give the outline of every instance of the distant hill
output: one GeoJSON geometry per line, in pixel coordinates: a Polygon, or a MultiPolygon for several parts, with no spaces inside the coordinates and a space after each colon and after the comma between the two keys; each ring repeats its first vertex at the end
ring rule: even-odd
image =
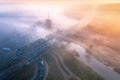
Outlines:
{"type": "MultiPolygon", "coordinates": [[[[101,42],[107,42],[103,44],[105,44],[105,45],[110,47],[111,48],[120,52],[120,41],[119,43],[120,39],[120,4],[101,4],[99,7],[99,8],[95,17],[91,23],[86,27],[82,29],[75,29],[77,30],[77,34],[84,36],[88,38],[89,41],[91,39],[87,37],[89,36],[93,36],[94,37],[95,35],[101,35],[105,37],[107,39],[102,39],[103,41],[101,42]]],[[[76,7],[72,7],[72,8],[67,10],[65,15],[71,18],[77,19],[80,20],[83,16],[85,12],[86,14],[87,9],[91,9],[90,8],[89,6],[85,7],[82,7],[78,6],[76,7]]],[[[96,36],[98,37],[100,36],[96,36]]]]}
{"type": "MultiPolygon", "coordinates": [[[[120,3],[115,3],[113,4],[101,4],[98,9],[94,19],[94,20],[88,25],[92,27],[90,28],[97,32],[104,35],[112,37],[119,37],[120,39],[120,3]]],[[[81,19],[86,12],[87,14],[87,10],[89,13],[90,7],[91,9],[90,5],[86,6],[78,6],[72,7],[66,11],[65,15],[72,18],[77,19],[81,19]]]]}
{"type": "Polygon", "coordinates": [[[93,27],[91,28],[98,32],[105,35],[112,37],[120,37],[120,4],[105,4],[100,6],[97,14],[95,19],[94,19],[90,25],[93,27]]]}

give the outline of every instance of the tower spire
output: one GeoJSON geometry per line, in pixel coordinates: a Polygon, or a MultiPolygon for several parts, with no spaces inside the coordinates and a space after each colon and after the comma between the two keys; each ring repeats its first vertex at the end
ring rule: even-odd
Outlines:
{"type": "Polygon", "coordinates": [[[52,22],[50,18],[50,14],[48,10],[48,18],[46,19],[45,24],[46,28],[51,29],[52,25],[52,22]]]}
{"type": "Polygon", "coordinates": [[[50,14],[48,10],[48,19],[50,19],[50,14]]]}

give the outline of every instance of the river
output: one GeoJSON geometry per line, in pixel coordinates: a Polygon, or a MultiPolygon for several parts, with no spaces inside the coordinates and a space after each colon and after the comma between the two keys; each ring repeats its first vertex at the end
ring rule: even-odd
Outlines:
{"type": "Polygon", "coordinates": [[[68,43],[70,44],[66,46],[67,48],[67,50],[69,50],[73,51],[74,50],[78,52],[79,54],[79,60],[83,61],[86,65],[90,67],[92,70],[96,72],[102,77],[106,80],[120,80],[120,75],[116,72],[115,72],[113,68],[104,64],[99,61],[94,57],[88,53],[87,52],[85,48],[78,44],[72,43],[68,43]]]}

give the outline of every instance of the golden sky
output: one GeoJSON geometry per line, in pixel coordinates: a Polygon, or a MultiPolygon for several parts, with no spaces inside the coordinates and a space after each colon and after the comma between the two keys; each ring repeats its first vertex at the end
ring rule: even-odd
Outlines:
{"type": "Polygon", "coordinates": [[[0,0],[0,2],[25,2],[23,3],[28,2],[26,3],[31,2],[62,2],[63,3],[70,2],[74,3],[75,2],[81,2],[85,3],[83,2],[89,3],[93,1],[93,2],[100,3],[114,3],[119,2],[120,4],[120,0],[0,0]]]}
{"type": "MultiPolygon", "coordinates": [[[[48,13],[49,9],[51,11],[52,9],[54,13],[55,11],[55,13],[60,11],[64,11],[63,10],[61,7],[61,6],[67,8],[65,7],[69,5],[72,6],[70,5],[81,4],[101,4],[106,3],[105,5],[109,3],[120,3],[120,0],[0,0],[0,3],[24,3],[28,3],[27,7],[26,4],[24,4],[26,5],[22,7],[24,8],[28,8],[34,10],[38,11],[36,10],[38,9],[39,11],[39,8],[43,8],[44,11],[45,9],[48,13]],[[38,7],[41,6],[41,5],[38,4],[41,3],[43,4],[42,6],[43,7],[38,7]],[[37,2],[37,6],[36,4],[37,2]],[[46,3],[44,4],[42,3],[46,3]],[[52,7],[51,5],[52,3],[52,7]]],[[[109,5],[105,6],[101,9],[96,11],[97,13],[94,15],[96,16],[94,20],[92,25],[101,25],[105,27],[106,27],[106,25],[111,28],[112,27],[113,29],[117,29],[114,31],[118,30],[119,33],[120,31],[120,7],[119,7],[120,5],[114,4],[116,5],[109,5]]],[[[101,8],[103,6],[99,5],[97,5],[101,8]]],[[[80,9],[76,10],[77,11],[81,12],[80,13],[82,12],[78,10],[81,10],[80,9]]],[[[73,9],[72,11],[70,7],[71,12],[73,12],[73,9]]],[[[79,16],[80,16],[79,12],[78,15],[79,16]]],[[[1,7],[0,9],[2,9],[1,7]]],[[[7,7],[6,9],[8,9],[7,7]]],[[[74,11],[75,12],[75,8],[74,11]]],[[[21,9],[21,6],[20,7],[21,9]]],[[[82,8],[83,10],[83,7],[82,8]]]]}

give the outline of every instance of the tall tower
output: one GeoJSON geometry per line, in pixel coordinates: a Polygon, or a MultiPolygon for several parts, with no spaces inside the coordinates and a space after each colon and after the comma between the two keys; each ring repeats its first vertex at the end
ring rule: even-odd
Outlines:
{"type": "Polygon", "coordinates": [[[45,22],[45,27],[49,29],[53,28],[52,27],[52,22],[50,18],[49,11],[48,13],[48,17],[45,22]]]}

